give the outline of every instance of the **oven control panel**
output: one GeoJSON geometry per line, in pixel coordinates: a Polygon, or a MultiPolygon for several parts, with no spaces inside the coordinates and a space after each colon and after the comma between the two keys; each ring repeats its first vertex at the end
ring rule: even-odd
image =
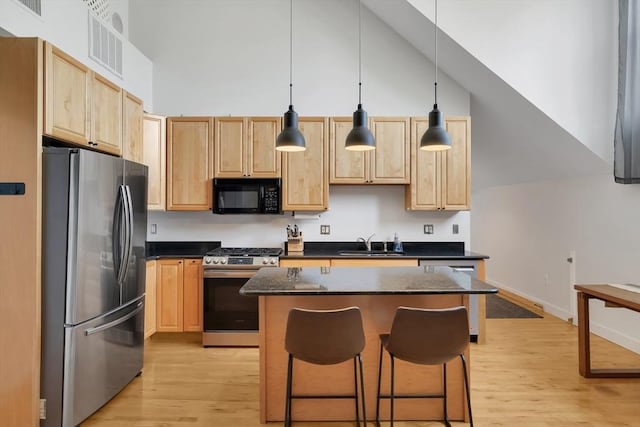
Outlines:
{"type": "Polygon", "coordinates": [[[226,256],[204,256],[203,263],[204,268],[219,268],[223,266],[228,265],[239,267],[239,266],[250,267],[257,269],[262,267],[269,266],[278,267],[278,257],[246,257],[242,256],[238,257],[226,256]]]}

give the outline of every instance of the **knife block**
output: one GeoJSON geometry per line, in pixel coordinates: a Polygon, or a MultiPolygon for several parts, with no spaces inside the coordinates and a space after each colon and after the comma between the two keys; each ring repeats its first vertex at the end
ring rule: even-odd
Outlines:
{"type": "Polygon", "coordinates": [[[289,237],[287,241],[287,244],[288,252],[303,252],[304,250],[304,243],[301,231],[297,237],[289,237]]]}

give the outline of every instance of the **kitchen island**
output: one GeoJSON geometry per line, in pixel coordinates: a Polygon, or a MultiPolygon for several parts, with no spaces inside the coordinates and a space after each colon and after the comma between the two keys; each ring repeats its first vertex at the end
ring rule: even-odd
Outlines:
{"type": "MultiPolygon", "coordinates": [[[[397,306],[432,308],[445,308],[463,305],[469,307],[469,294],[497,293],[497,289],[464,273],[457,272],[448,267],[423,266],[419,267],[369,267],[363,268],[339,267],[263,268],[240,289],[240,294],[259,296],[260,382],[260,419],[262,423],[283,420],[287,361],[284,341],[288,311],[294,307],[313,309],[334,309],[357,305],[362,312],[366,343],[363,354],[365,390],[368,419],[374,419],[379,352],[379,334],[388,333],[397,306]]],[[[297,361],[294,365],[294,392],[298,394],[322,393],[336,394],[353,392],[353,374],[351,361],[339,365],[319,366],[297,361]]],[[[440,367],[419,366],[396,361],[396,393],[438,393],[441,389],[442,378],[440,367]]],[[[355,418],[353,400],[295,400],[293,406],[293,419],[322,421],[351,420],[355,418]]],[[[395,412],[397,420],[438,419],[442,418],[442,401],[438,399],[398,399],[395,412]]],[[[459,359],[449,363],[447,379],[449,416],[451,420],[464,420],[466,415],[462,373],[459,359]]],[[[383,368],[382,394],[388,393],[389,374],[387,358],[383,368]]],[[[381,419],[388,419],[388,400],[383,400],[381,407],[381,419]]],[[[470,368],[472,364],[467,350],[466,355],[470,368]]]]}

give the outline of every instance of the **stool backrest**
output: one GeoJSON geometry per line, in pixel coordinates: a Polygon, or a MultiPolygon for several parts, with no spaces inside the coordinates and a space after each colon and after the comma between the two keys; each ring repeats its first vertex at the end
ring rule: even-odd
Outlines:
{"type": "Polygon", "coordinates": [[[365,345],[365,341],[362,318],[358,306],[335,310],[310,310],[295,308],[291,309],[288,317],[285,341],[285,350],[296,358],[311,363],[325,365],[340,363],[353,358],[362,351],[365,345]]]}
{"type": "Polygon", "coordinates": [[[394,357],[414,363],[432,365],[444,363],[463,353],[469,342],[469,329],[467,311],[464,306],[445,309],[429,309],[398,307],[393,321],[387,349],[394,357]]]}

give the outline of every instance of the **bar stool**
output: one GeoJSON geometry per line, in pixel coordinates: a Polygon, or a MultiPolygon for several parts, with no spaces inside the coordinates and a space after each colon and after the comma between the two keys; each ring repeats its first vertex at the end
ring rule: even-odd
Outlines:
{"type": "Polygon", "coordinates": [[[381,398],[390,398],[390,426],[393,427],[394,405],[394,398],[443,398],[444,425],[451,426],[448,419],[447,408],[446,363],[456,357],[461,357],[469,418],[471,427],[473,423],[466,363],[464,352],[469,343],[469,329],[467,311],[464,306],[445,309],[428,309],[401,307],[397,308],[393,321],[390,334],[384,334],[380,335],[381,344],[380,349],[376,414],[376,426],[380,426],[379,410],[381,398]],[[443,394],[401,395],[394,394],[394,358],[417,364],[424,365],[443,365],[443,394]],[[390,354],[391,382],[389,395],[381,395],[381,378],[383,354],[383,348],[390,354]]]}
{"type": "Polygon", "coordinates": [[[364,394],[363,367],[361,353],[365,345],[365,339],[361,314],[358,307],[349,307],[344,309],[332,310],[310,310],[294,308],[289,312],[286,330],[285,343],[285,348],[288,353],[288,366],[286,392],[285,421],[285,427],[289,427],[291,423],[291,409],[292,399],[336,399],[353,398],[355,402],[356,423],[360,427],[360,421],[358,401],[358,366],[359,364],[361,400],[364,423],[366,427],[366,412],[364,394]],[[293,359],[299,360],[318,365],[329,365],[341,363],[353,358],[355,394],[351,395],[292,395],[293,371],[293,359]]]}

